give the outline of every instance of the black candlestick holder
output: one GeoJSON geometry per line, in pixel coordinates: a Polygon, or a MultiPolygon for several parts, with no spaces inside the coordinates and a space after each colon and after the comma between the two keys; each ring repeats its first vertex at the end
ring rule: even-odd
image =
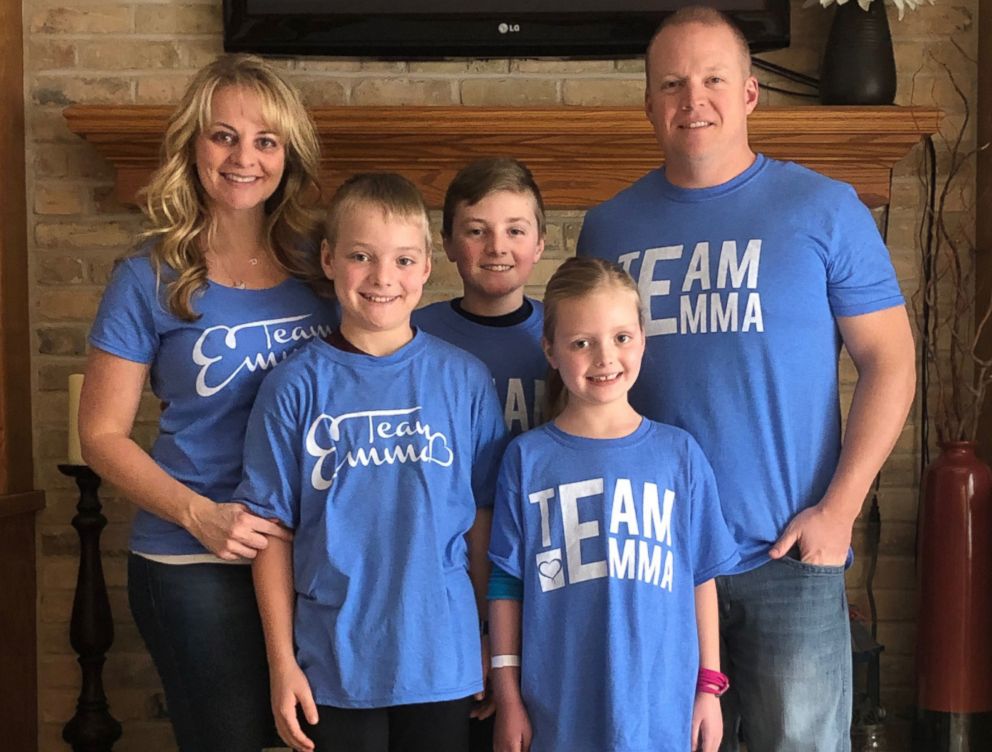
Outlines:
{"type": "Polygon", "coordinates": [[[80,560],[70,625],[70,643],[77,654],[82,674],[82,683],[75,714],[64,727],[62,736],[75,752],[109,752],[122,733],[121,724],[111,715],[103,686],[102,673],[107,653],[113,642],[113,620],[101,562],[100,535],[107,522],[97,493],[102,479],[86,465],[62,464],[57,467],[62,474],[74,478],[81,495],[71,524],[78,531],[80,542],[80,560]]]}

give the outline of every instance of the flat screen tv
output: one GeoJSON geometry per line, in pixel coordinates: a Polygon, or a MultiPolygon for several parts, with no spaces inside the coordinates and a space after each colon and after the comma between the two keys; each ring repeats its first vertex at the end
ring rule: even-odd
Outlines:
{"type": "MultiPolygon", "coordinates": [[[[655,28],[666,15],[691,2],[675,0],[223,0],[225,50],[280,55],[356,56],[389,59],[417,59],[519,57],[588,58],[630,57],[642,54],[655,28]]],[[[788,46],[790,22],[789,0],[713,0],[707,3],[730,14],[742,26],[754,53],[788,46]]]]}

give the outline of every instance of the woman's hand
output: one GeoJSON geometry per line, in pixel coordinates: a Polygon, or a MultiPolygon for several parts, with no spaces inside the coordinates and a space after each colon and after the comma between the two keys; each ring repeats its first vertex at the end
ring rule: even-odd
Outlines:
{"type": "Polygon", "coordinates": [[[260,517],[250,512],[243,504],[235,502],[217,503],[201,497],[201,502],[194,505],[190,511],[190,519],[186,526],[190,533],[215,555],[224,560],[254,559],[258,551],[267,547],[269,536],[288,541],[292,541],[292,533],[280,524],[260,517]]]}
{"type": "Polygon", "coordinates": [[[104,479],[118,487],[129,498],[152,514],[183,526],[209,550],[223,560],[253,559],[258,551],[266,547],[270,537],[292,540],[291,532],[277,523],[254,515],[239,503],[217,503],[199,494],[170,476],[140,447],[130,438],[148,369],[148,365],[138,364],[95,349],[90,354],[80,405],[79,424],[84,458],[104,479]]]}
{"type": "Polygon", "coordinates": [[[318,721],[318,713],[307,678],[294,659],[281,666],[270,666],[271,705],[279,736],[285,744],[295,750],[310,752],[315,749],[314,743],[304,734],[299,722],[297,706],[301,709],[306,720],[311,725],[316,725],[318,721]]]}

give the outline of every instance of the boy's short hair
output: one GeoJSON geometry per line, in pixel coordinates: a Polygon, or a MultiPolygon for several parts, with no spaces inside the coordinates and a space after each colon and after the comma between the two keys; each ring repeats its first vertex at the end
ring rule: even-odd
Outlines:
{"type": "Polygon", "coordinates": [[[445,238],[451,238],[455,213],[461,204],[473,206],[490,194],[499,191],[505,191],[530,194],[534,200],[536,217],[541,237],[545,236],[545,213],[543,199],[539,188],[530,170],[520,161],[510,158],[489,158],[475,161],[460,170],[450,184],[446,192],[443,208],[442,233],[445,238]]]}
{"type": "Polygon", "coordinates": [[[361,207],[370,207],[380,209],[386,217],[392,217],[423,222],[425,238],[425,250],[429,254],[433,251],[428,211],[420,191],[410,180],[396,173],[381,172],[377,173],[361,173],[348,178],[334,193],[328,205],[324,222],[324,237],[333,251],[342,219],[347,213],[361,207]]]}

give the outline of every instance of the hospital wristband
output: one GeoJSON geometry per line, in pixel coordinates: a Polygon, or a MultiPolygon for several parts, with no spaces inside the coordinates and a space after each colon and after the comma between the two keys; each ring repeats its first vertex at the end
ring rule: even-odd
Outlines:
{"type": "Polygon", "coordinates": [[[728,677],[724,674],[718,671],[704,668],[700,668],[698,674],[696,692],[701,693],[712,694],[718,697],[722,696],[730,687],[730,682],[728,677]]]}
{"type": "Polygon", "coordinates": [[[494,669],[506,667],[519,667],[521,663],[520,655],[506,654],[494,655],[491,659],[491,667],[494,669]]]}

